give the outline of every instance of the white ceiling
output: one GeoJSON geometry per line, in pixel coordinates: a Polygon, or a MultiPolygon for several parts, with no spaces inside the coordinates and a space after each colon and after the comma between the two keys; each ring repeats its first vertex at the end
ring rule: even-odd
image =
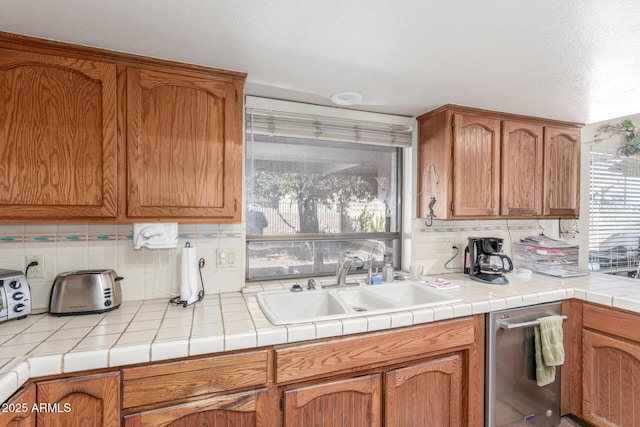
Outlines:
{"type": "Polygon", "coordinates": [[[585,123],[590,123],[640,113],[640,0],[321,0],[0,0],[0,30],[144,55],[247,72],[246,93],[331,106],[329,97],[337,91],[358,91],[365,97],[358,109],[415,116],[448,103],[585,123]]]}

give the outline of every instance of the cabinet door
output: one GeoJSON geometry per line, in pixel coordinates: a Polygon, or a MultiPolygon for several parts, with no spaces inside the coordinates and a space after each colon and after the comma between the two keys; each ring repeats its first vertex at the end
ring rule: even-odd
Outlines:
{"type": "Polygon", "coordinates": [[[509,121],[504,121],[502,125],[501,166],[502,182],[501,201],[501,215],[528,217],[542,215],[543,167],[543,126],[539,125],[509,121]]]}
{"type": "Polygon", "coordinates": [[[7,427],[36,427],[36,412],[33,408],[36,400],[36,392],[34,384],[29,386],[15,394],[11,399],[2,405],[0,412],[0,426],[7,427]]]}
{"type": "Polygon", "coordinates": [[[462,384],[462,360],[459,354],[426,362],[385,373],[385,425],[402,427],[425,426],[434,427],[438,426],[447,427],[462,426],[463,397],[462,384]]]}
{"type": "Polygon", "coordinates": [[[228,79],[216,79],[212,77],[176,74],[137,68],[127,68],[127,115],[128,195],[127,216],[132,217],[181,218],[217,218],[225,222],[240,222],[242,140],[242,116],[241,83],[228,79]]]}
{"type": "Polygon", "coordinates": [[[196,401],[153,410],[146,411],[126,416],[124,422],[124,427],[151,427],[164,426],[179,427],[202,426],[215,426],[270,427],[267,417],[267,390],[259,390],[231,395],[213,397],[196,401]]]}
{"type": "Polygon", "coordinates": [[[368,427],[381,425],[381,378],[378,374],[342,380],[289,390],[284,393],[284,426],[289,427],[304,427],[311,426],[320,427],[338,426],[368,427]]]}
{"type": "Polygon", "coordinates": [[[500,186],[500,120],[478,115],[454,114],[453,143],[453,184],[454,188],[453,201],[453,210],[454,216],[495,216],[499,214],[500,186]]]}
{"type": "Polygon", "coordinates": [[[120,379],[119,372],[41,382],[37,383],[37,404],[45,406],[49,409],[37,413],[37,424],[49,427],[76,427],[92,426],[115,427],[120,425],[120,379]]]}
{"type": "Polygon", "coordinates": [[[586,421],[597,426],[640,426],[640,345],[635,345],[627,341],[618,340],[607,336],[585,330],[583,334],[583,416],[586,421]]]}
{"type": "Polygon", "coordinates": [[[580,145],[580,130],[546,127],[544,139],[544,212],[545,216],[567,217],[578,218],[579,212],[580,145]]]}
{"type": "Polygon", "coordinates": [[[65,218],[116,217],[117,149],[116,92],[116,64],[4,49],[0,49],[0,148],[0,217],[23,220],[65,218]]]}

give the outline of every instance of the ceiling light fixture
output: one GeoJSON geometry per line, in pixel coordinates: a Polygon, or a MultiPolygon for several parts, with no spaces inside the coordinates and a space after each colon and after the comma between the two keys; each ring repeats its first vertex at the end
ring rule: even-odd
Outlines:
{"type": "Polygon", "coordinates": [[[331,95],[331,101],[336,104],[341,105],[354,105],[359,104],[363,101],[363,97],[360,93],[354,92],[339,92],[331,95]]]}

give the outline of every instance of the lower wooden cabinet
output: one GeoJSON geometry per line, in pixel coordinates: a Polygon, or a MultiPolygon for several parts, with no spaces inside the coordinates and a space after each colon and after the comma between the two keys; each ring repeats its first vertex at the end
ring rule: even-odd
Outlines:
{"type": "Polygon", "coordinates": [[[164,426],[179,427],[202,426],[220,427],[224,426],[259,427],[270,427],[267,417],[267,389],[213,397],[186,403],[131,414],[124,417],[124,427],[155,427],[164,426]]]}
{"type": "Polygon", "coordinates": [[[396,330],[293,345],[275,346],[276,381],[283,393],[283,425],[287,427],[347,425],[351,426],[446,427],[483,425],[483,377],[484,329],[483,316],[474,316],[396,330]]]}
{"type": "Polygon", "coordinates": [[[640,426],[640,330],[638,326],[640,322],[639,314],[593,304],[585,303],[582,309],[583,326],[582,331],[582,418],[592,426],[640,426]]]}
{"type": "Polygon", "coordinates": [[[32,384],[19,391],[8,401],[4,403],[0,411],[0,426],[5,427],[36,427],[36,417],[37,411],[33,410],[36,403],[36,387],[32,384]]]}
{"type": "Polygon", "coordinates": [[[37,405],[47,405],[47,410],[37,412],[37,425],[49,427],[82,427],[91,426],[116,427],[120,425],[120,372],[109,373],[40,382],[36,383],[37,405]]]}
{"type": "Polygon", "coordinates": [[[402,427],[454,427],[463,425],[464,396],[463,391],[463,357],[456,353],[413,364],[384,372],[351,378],[338,379],[317,384],[287,389],[283,395],[284,427],[328,426],[345,425],[359,427],[387,426],[402,427]]]}
{"type": "Polygon", "coordinates": [[[376,427],[381,426],[381,403],[380,399],[381,387],[381,375],[375,374],[361,377],[344,379],[310,386],[296,388],[285,391],[284,396],[284,427],[331,426],[376,427]]]}
{"type": "Polygon", "coordinates": [[[640,426],[640,344],[635,344],[600,334],[584,330],[583,337],[583,359],[584,363],[583,384],[583,416],[585,420],[597,426],[640,426]]]}
{"type": "Polygon", "coordinates": [[[483,423],[483,370],[484,316],[468,317],[391,330],[178,360],[122,368],[120,371],[39,381],[27,386],[11,399],[10,403],[44,405],[48,410],[25,413],[0,414],[0,426],[23,426],[70,427],[101,426],[106,427],[179,426],[306,427],[353,426],[358,427],[405,426],[418,427],[459,426],[480,427],[483,423]]]}
{"type": "Polygon", "coordinates": [[[460,355],[456,354],[450,356],[424,362],[390,371],[385,373],[385,388],[384,397],[385,417],[385,426],[410,427],[416,426],[443,427],[451,427],[462,426],[463,392],[462,388],[463,376],[463,363],[460,355]]]}
{"type": "Polygon", "coordinates": [[[582,415],[584,420],[596,426],[640,426],[640,328],[640,315],[615,309],[584,303],[583,308],[582,357],[582,415]]]}

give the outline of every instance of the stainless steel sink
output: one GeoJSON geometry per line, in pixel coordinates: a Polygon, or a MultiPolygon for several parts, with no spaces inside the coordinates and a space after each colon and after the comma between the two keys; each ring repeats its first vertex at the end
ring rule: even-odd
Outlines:
{"type": "Polygon", "coordinates": [[[367,314],[376,314],[407,310],[459,302],[459,298],[453,297],[444,292],[428,288],[424,285],[417,282],[404,282],[379,285],[360,286],[355,288],[340,288],[309,290],[304,290],[300,292],[282,291],[264,291],[257,294],[257,302],[267,318],[274,324],[278,325],[300,323],[343,318],[367,314]]]}

